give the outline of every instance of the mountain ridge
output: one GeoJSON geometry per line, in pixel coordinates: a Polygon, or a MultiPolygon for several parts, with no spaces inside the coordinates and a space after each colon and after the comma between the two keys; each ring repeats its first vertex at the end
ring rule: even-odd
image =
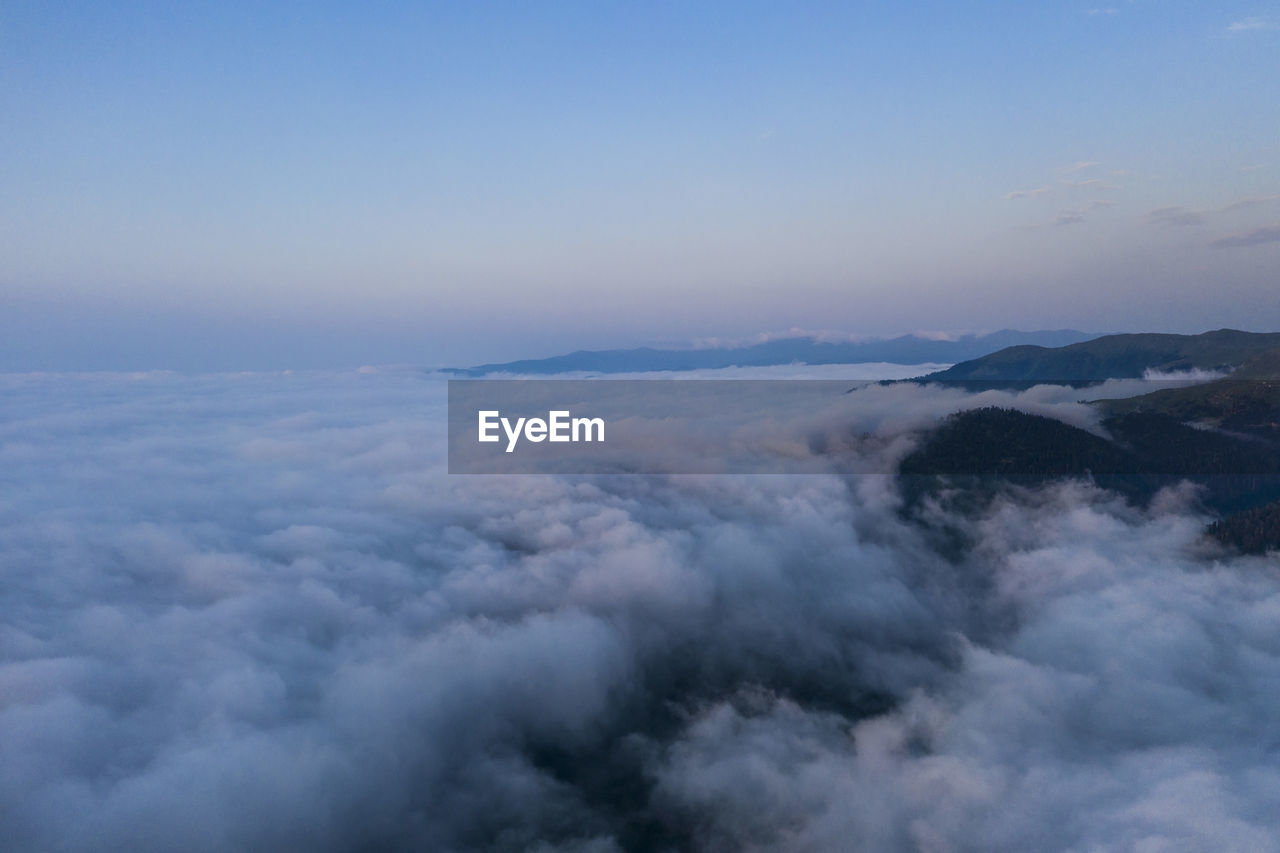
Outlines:
{"type": "Polygon", "coordinates": [[[1109,416],[1140,412],[1166,415],[1179,421],[1280,442],[1280,347],[1252,355],[1226,377],[1186,387],[1161,389],[1133,397],[1095,401],[1094,405],[1109,416]]]}
{"type": "Polygon", "coordinates": [[[1234,369],[1253,357],[1280,346],[1280,333],[1261,333],[1219,329],[1195,335],[1143,333],[1109,335],[1056,347],[1017,345],[966,361],[914,380],[930,382],[1097,382],[1108,379],[1141,378],[1148,370],[1166,372],[1234,369]]]}
{"type": "Polygon", "coordinates": [[[1070,329],[1024,331],[1003,329],[984,335],[967,335],[951,340],[905,335],[875,340],[842,342],[822,341],[813,336],[798,336],[739,346],[692,349],[663,349],[650,347],[604,350],[581,350],[553,357],[484,364],[463,368],[446,368],[441,372],[474,377],[495,373],[542,375],[570,372],[616,373],[654,371],[673,371],[782,365],[797,363],[811,365],[880,362],[900,364],[949,363],[976,358],[1008,347],[1035,341],[1055,346],[1092,339],[1095,335],[1070,329]]]}

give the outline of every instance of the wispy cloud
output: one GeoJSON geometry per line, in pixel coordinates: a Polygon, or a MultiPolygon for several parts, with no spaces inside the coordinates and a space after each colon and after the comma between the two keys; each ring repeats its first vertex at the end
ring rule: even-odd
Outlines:
{"type": "Polygon", "coordinates": [[[1059,168],[1057,171],[1061,173],[1070,173],[1083,171],[1101,166],[1101,163],[1097,161],[1078,161],[1076,162],[1059,168]]]}
{"type": "Polygon", "coordinates": [[[1274,224],[1255,229],[1243,234],[1220,238],[1213,241],[1209,244],[1215,248],[1233,248],[1250,247],[1273,243],[1280,242],[1280,224],[1274,224]]]}
{"type": "Polygon", "coordinates": [[[1280,194],[1273,194],[1269,195],[1245,197],[1225,205],[1220,211],[1224,213],[1253,208],[1280,201],[1280,194]]]}
{"type": "Polygon", "coordinates": [[[1086,208],[1065,208],[1059,209],[1056,215],[1051,219],[1042,220],[1035,222],[1027,223],[1016,226],[1018,230],[1033,231],[1043,229],[1050,229],[1081,224],[1088,222],[1087,212],[1098,208],[1115,204],[1106,200],[1101,200],[1095,204],[1091,204],[1086,208]]]}
{"type": "Polygon", "coordinates": [[[1105,8],[1097,8],[1089,9],[1086,13],[1090,16],[1110,16],[1118,14],[1119,9],[1112,7],[1107,7],[1105,8]]]}
{"type": "Polygon", "coordinates": [[[1149,211],[1146,215],[1147,224],[1157,225],[1180,226],[1194,226],[1203,224],[1205,220],[1205,212],[1180,206],[1170,206],[1149,211]]]}
{"type": "Polygon", "coordinates": [[[1280,25],[1272,18],[1260,16],[1251,16],[1234,22],[1227,26],[1226,32],[1240,32],[1264,30],[1273,30],[1280,29],[1280,25]]]}
{"type": "Polygon", "coordinates": [[[1109,184],[1098,178],[1091,178],[1089,179],[1075,181],[1071,180],[1061,180],[1062,184],[1079,188],[1086,188],[1098,190],[1112,190],[1121,188],[1117,185],[1109,184]]]}
{"type": "Polygon", "coordinates": [[[1007,200],[1013,200],[1029,198],[1036,198],[1052,192],[1050,187],[1045,186],[1030,190],[1020,190],[1007,193],[1004,197],[1007,200]]]}

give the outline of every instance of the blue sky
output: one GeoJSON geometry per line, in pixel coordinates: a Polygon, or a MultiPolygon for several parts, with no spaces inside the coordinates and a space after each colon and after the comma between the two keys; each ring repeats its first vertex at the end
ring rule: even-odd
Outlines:
{"type": "Polygon", "coordinates": [[[1092,330],[1280,327],[1280,3],[1090,0],[1080,3],[822,3],[148,4],[4,3],[0,16],[0,368],[276,367],[399,361],[443,364],[800,328],[856,333],[1072,326],[1092,330]]]}

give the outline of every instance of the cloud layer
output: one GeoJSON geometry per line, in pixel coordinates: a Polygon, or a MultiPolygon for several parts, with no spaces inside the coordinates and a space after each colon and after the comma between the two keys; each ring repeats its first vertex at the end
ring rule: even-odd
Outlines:
{"type": "MultiPolygon", "coordinates": [[[[1141,513],[1083,484],[1034,492],[967,522],[979,546],[958,564],[934,554],[918,527],[899,518],[899,497],[889,477],[451,478],[444,474],[443,383],[411,372],[263,376],[13,377],[3,379],[0,632],[0,808],[14,849],[525,849],[894,850],[1280,850],[1277,745],[1280,741],[1280,576],[1274,562],[1204,552],[1191,496],[1172,492],[1141,513]]],[[[898,453],[926,415],[955,407],[954,392],[903,387],[864,423],[882,439],[860,453],[898,453]]],[[[1077,404],[1049,388],[1020,400],[1067,414],[1077,404]]]]}

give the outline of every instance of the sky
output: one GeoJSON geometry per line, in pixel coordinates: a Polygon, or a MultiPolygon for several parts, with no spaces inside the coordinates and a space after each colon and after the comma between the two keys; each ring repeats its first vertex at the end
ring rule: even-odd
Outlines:
{"type": "Polygon", "coordinates": [[[0,370],[240,369],[406,363],[435,366],[800,329],[867,334],[1074,327],[1090,331],[1280,329],[1280,2],[1092,0],[1082,2],[728,3],[32,3],[8,0],[0,19],[0,370]]]}

